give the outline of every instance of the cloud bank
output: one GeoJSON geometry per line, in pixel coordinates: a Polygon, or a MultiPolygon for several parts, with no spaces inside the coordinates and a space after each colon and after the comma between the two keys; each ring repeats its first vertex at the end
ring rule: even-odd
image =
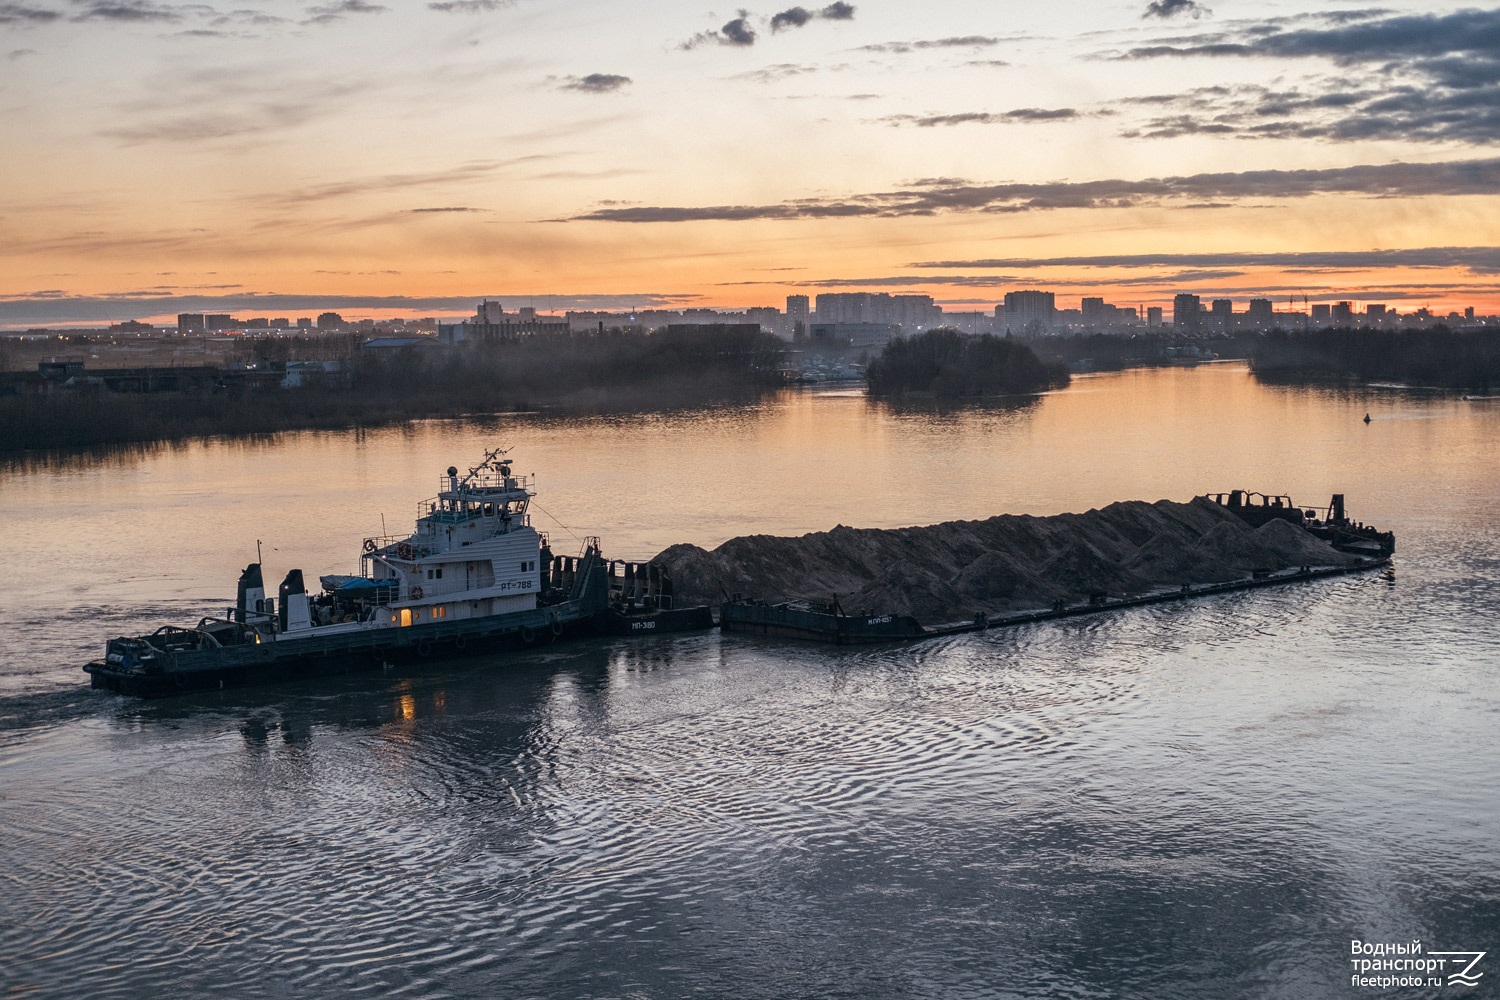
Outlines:
{"type": "Polygon", "coordinates": [[[962,213],[1011,213],[1064,208],[1114,208],[1308,197],[1320,194],[1343,194],[1381,198],[1500,194],[1500,158],[1433,163],[1399,163],[1305,170],[1265,170],[1130,180],[1117,179],[1075,182],[976,184],[939,177],[894,191],[853,195],[841,198],[807,198],[762,205],[606,207],[572,218],[582,220],[630,223],[779,220],[865,217],[883,218],[962,213]]]}
{"type": "Polygon", "coordinates": [[[592,73],[582,77],[567,77],[560,85],[559,89],[591,93],[609,93],[618,91],[632,82],[631,78],[623,75],[603,73],[592,73]]]}
{"type": "Polygon", "coordinates": [[[1059,267],[1079,267],[1135,269],[1167,267],[1207,268],[1276,268],[1294,270],[1367,270],[1393,268],[1433,269],[1446,268],[1461,269],[1473,274],[1500,274],[1500,246],[1472,246],[1340,251],[1288,251],[1257,253],[1235,252],[1219,253],[1102,255],[1070,256],[1043,258],[1001,258],[915,262],[907,266],[925,269],[1002,269],[1014,270],[1059,267]]]}
{"type": "Polygon", "coordinates": [[[1467,9],[1445,14],[1393,15],[1380,11],[1357,11],[1325,16],[1310,28],[1303,19],[1274,19],[1227,32],[1186,39],[1169,39],[1130,49],[1111,58],[1134,61],[1170,58],[1313,60],[1341,67],[1338,74],[1312,77],[1296,85],[1207,88],[1124,103],[1152,104],[1160,113],[1122,134],[1127,138],[1170,138],[1187,135],[1345,141],[1456,142],[1484,146],[1500,140],[1500,9],[1467,9]]]}

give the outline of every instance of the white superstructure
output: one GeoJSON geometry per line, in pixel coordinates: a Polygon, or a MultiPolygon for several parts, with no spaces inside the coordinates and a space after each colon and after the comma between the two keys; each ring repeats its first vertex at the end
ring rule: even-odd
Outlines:
{"type": "Polygon", "coordinates": [[[363,576],[378,585],[389,582],[395,587],[396,599],[389,604],[391,624],[485,616],[536,608],[542,580],[542,537],[530,524],[528,509],[532,496],[529,477],[514,476],[509,462],[498,448],[460,479],[457,468],[449,467],[437,496],[420,504],[414,533],[402,538],[367,538],[362,557],[363,576]]]}
{"type": "Polygon", "coordinates": [[[290,571],[280,587],[277,601],[265,600],[259,563],[250,566],[241,577],[239,603],[230,616],[254,630],[257,642],[360,630],[394,628],[535,610],[552,566],[545,538],[531,526],[528,510],[532,495],[530,478],[514,475],[504,451],[496,448],[464,476],[451,466],[440,483],[438,495],[419,504],[414,531],[404,536],[376,536],[363,539],[359,576],[322,576],[323,594],[308,595],[299,569],[290,571]]]}

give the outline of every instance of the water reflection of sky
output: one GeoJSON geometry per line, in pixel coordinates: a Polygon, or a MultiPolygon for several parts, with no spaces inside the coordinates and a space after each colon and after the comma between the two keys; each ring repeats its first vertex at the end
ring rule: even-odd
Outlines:
{"type": "Polygon", "coordinates": [[[1348,939],[1426,941],[1430,948],[1492,948],[1500,931],[1496,802],[1500,579],[1494,410],[1451,398],[1266,389],[1233,365],[1089,377],[1026,408],[896,409],[844,394],[790,393],[758,409],[570,421],[523,417],[484,429],[441,422],[360,434],[293,434],[276,443],[199,443],[98,463],[5,472],[0,499],[16,552],[2,597],[12,627],[0,636],[0,837],[7,846],[0,914],[0,984],[52,994],[283,993],[456,995],[684,995],[1348,996],[1348,939]],[[1175,497],[1240,485],[1317,500],[1341,490],[1355,515],[1399,531],[1396,580],[1357,577],[907,646],[845,650],[711,634],[630,642],[599,640],[300,685],[141,703],[84,691],[76,667],[107,633],[222,602],[260,537],[271,569],[336,570],[380,517],[404,525],[443,469],[498,439],[516,444],[520,467],[539,473],[545,507],[622,555],[733,534],[1087,508],[1119,497],[1175,497]]]}

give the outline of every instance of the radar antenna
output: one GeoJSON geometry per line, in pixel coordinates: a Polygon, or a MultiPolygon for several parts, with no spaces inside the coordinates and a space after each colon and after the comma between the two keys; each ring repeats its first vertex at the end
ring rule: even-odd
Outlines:
{"type": "Polygon", "coordinates": [[[477,465],[469,469],[468,474],[461,482],[461,486],[469,484],[476,476],[485,471],[495,469],[503,475],[508,475],[508,467],[510,463],[505,457],[513,448],[497,448],[486,451],[483,460],[477,465]]]}

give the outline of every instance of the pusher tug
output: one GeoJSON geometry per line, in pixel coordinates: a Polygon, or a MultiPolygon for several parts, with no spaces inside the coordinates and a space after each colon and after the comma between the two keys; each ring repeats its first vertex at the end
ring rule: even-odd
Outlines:
{"type": "MultiPolygon", "coordinates": [[[[529,646],[590,625],[600,631],[610,628],[612,566],[602,559],[597,538],[584,538],[581,556],[553,556],[545,535],[532,528],[528,511],[533,494],[529,477],[514,475],[505,451],[494,449],[464,477],[450,466],[435,497],[420,503],[411,535],[364,538],[358,576],[322,576],[322,593],[308,595],[299,568],[288,571],[275,598],[266,598],[260,562],[249,565],[239,579],[237,603],[223,618],[203,618],[195,628],[164,626],[147,636],[110,639],[103,659],[85,665],[95,687],[144,697],[373,669],[398,658],[448,656],[503,642],[529,646]]],[[[707,609],[671,609],[669,582],[664,595],[636,587],[619,605],[633,615],[650,615],[661,631],[700,625],[707,609]]]]}

